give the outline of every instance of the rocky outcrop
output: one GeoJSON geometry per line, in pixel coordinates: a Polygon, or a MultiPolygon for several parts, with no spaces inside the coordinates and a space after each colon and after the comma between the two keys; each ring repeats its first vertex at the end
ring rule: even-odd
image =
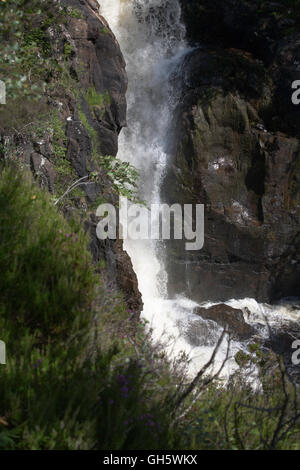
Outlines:
{"type": "Polygon", "coordinates": [[[94,215],[98,202],[116,202],[116,195],[112,190],[110,180],[99,163],[99,158],[104,155],[116,156],[118,149],[118,137],[122,127],[126,126],[126,102],[127,78],[124,59],[117,41],[105,19],[99,15],[99,3],[94,0],[63,0],[65,4],[76,12],[61,24],[48,28],[47,33],[51,42],[51,57],[58,62],[58,79],[51,77],[52,84],[43,103],[43,117],[40,125],[35,123],[31,133],[29,124],[21,131],[9,136],[9,143],[18,159],[30,168],[40,185],[57,197],[58,191],[60,195],[77,179],[86,177],[96,171],[102,176],[96,180],[88,179],[88,184],[80,186],[84,193],[65,202],[63,209],[66,216],[75,212],[82,218],[82,223],[91,235],[91,250],[95,264],[105,260],[107,276],[123,293],[129,307],[137,317],[141,311],[142,305],[137,280],[129,257],[120,244],[116,244],[112,241],[103,242],[97,239],[96,232],[97,221],[94,215]],[[45,113],[54,116],[46,125],[45,113]]]}
{"type": "Polygon", "coordinates": [[[96,235],[97,220],[93,213],[91,214],[90,219],[85,221],[85,228],[91,235],[91,240],[90,249],[92,253],[94,261],[97,264],[105,259],[106,264],[105,269],[108,281],[110,281],[111,286],[120,290],[131,314],[131,318],[138,319],[143,308],[143,304],[140,292],[139,291],[137,278],[133,268],[131,260],[126,251],[123,250],[123,240],[118,240],[114,241],[108,239],[104,241],[100,241],[96,235]]]}
{"type": "Polygon", "coordinates": [[[183,3],[183,14],[186,22],[188,35],[195,48],[186,56],[180,75],[174,79],[182,88],[180,104],[177,111],[173,145],[170,150],[173,157],[164,185],[164,196],[169,202],[205,203],[205,248],[198,252],[184,252],[184,246],[177,243],[173,249],[175,256],[169,257],[170,294],[182,291],[197,301],[213,300],[224,301],[232,298],[253,297],[260,301],[272,301],[281,297],[300,295],[300,160],[299,107],[292,104],[292,81],[300,79],[300,38],[295,23],[287,18],[288,23],[278,20],[268,9],[259,17],[248,2],[215,0],[211,2],[198,0],[183,3]],[[217,13],[216,19],[210,22],[212,12],[217,13]]]}
{"type": "MultiPolygon", "coordinates": [[[[87,90],[90,86],[94,87],[96,92],[100,94],[107,94],[108,98],[101,109],[90,109],[93,120],[92,124],[99,137],[100,151],[104,154],[113,155],[117,153],[118,143],[118,133],[126,124],[126,102],[125,95],[127,87],[127,78],[125,70],[125,63],[119,46],[105,19],[98,14],[99,6],[97,1],[91,1],[67,0],[69,5],[78,9],[82,14],[82,18],[72,18],[65,33],[64,38],[72,48],[73,62],[71,69],[79,81],[82,90],[87,90]]],[[[76,128],[71,130],[75,124],[69,126],[69,134],[76,133],[76,128]]],[[[89,103],[82,103],[83,109],[89,103]]]]}
{"type": "MultiPolygon", "coordinates": [[[[80,105],[88,120],[89,125],[95,131],[97,136],[98,150],[101,155],[116,155],[118,148],[118,136],[120,131],[126,124],[126,101],[125,94],[127,87],[127,79],[124,60],[118,44],[105,19],[99,15],[99,7],[98,2],[91,0],[85,2],[81,1],[68,0],[68,4],[79,9],[82,14],[82,18],[72,18],[65,36],[72,48],[74,57],[71,67],[78,79],[82,90],[88,90],[91,86],[98,94],[109,97],[101,106],[93,105],[82,95],[80,105]]],[[[136,277],[129,257],[122,247],[122,242],[116,243],[112,241],[102,242],[96,236],[96,222],[92,211],[90,219],[87,223],[92,237],[91,248],[95,262],[104,258],[107,266],[108,276],[119,288],[122,292],[130,310],[138,317],[142,309],[142,302],[136,277]]],[[[75,105],[67,126],[68,146],[68,156],[79,177],[85,176],[87,165],[96,165],[92,158],[93,146],[97,145],[93,140],[93,136],[80,120],[78,105],[75,105]]],[[[98,196],[110,192],[109,183],[104,181],[102,186],[86,186],[87,201],[94,203],[98,196]]],[[[70,115],[69,109],[65,109],[66,115],[70,115]]],[[[110,194],[110,198],[114,200],[114,195],[110,194]]]]}
{"type": "MultiPolygon", "coordinates": [[[[225,304],[218,304],[207,308],[201,307],[196,307],[193,312],[206,322],[197,325],[196,321],[190,329],[189,333],[193,345],[203,345],[201,335],[205,334],[206,341],[209,345],[210,338],[213,334],[213,328],[210,323],[213,322],[227,331],[232,339],[243,343],[245,348],[251,353],[257,351],[264,357],[268,357],[271,351],[278,357],[282,358],[290,376],[299,379],[300,375],[300,366],[293,362],[292,356],[296,348],[295,346],[300,337],[300,327],[298,322],[291,320],[282,322],[277,324],[273,323],[268,323],[268,318],[250,323],[251,313],[246,309],[240,310],[229,306],[225,304]]],[[[236,359],[250,356],[240,350],[236,359]]]]}
{"type": "Polygon", "coordinates": [[[200,316],[204,319],[208,320],[212,320],[224,328],[229,331],[233,338],[243,341],[251,338],[255,333],[255,329],[245,321],[244,316],[242,311],[223,304],[219,304],[206,309],[206,308],[197,307],[193,313],[200,316]]]}

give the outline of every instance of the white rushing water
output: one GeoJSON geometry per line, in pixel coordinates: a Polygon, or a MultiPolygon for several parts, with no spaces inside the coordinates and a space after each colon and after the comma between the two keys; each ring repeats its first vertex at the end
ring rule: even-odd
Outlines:
{"type": "MultiPolygon", "coordinates": [[[[129,86],[127,95],[128,109],[128,128],[122,131],[119,141],[119,158],[132,163],[140,171],[141,185],[141,196],[148,204],[160,202],[160,185],[167,162],[166,148],[168,141],[169,128],[176,103],[176,97],[169,83],[169,78],[180,65],[184,56],[189,49],[185,42],[185,30],[180,20],[180,6],[178,0],[100,0],[100,13],[105,17],[119,42],[126,61],[129,86]]],[[[191,313],[197,304],[181,296],[174,300],[167,299],[167,274],[164,268],[163,258],[159,254],[159,243],[154,241],[134,241],[126,240],[124,246],[131,258],[137,277],[144,304],[143,316],[149,323],[153,331],[153,340],[162,342],[169,353],[176,359],[182,351],[191,358],[190,370],[192,374],[208,361],[222,330],[212,322],[207,322],[191,313]]],[[[222,362],[226,349],[225,342],[220,351],[218,363],[222,362]]],[[[234,361],[228,361],[227,374],[234,366],[234,361]]]]}
{"type": "MultiPolygon", "coordinates": [[[[100,12],[106,19],[120,44],[122,52],[126,60],[129,85],[127,96],[128,108],[128,127],[122,131],[119,141],[119,158],[130,162],[139,170],[141,179],[141,196],[148,204],[160,202],[160,186],[167,162],[166,148],[169,136],[169,128],[176,103],[176,98],[169,82],[169,78],[180,65],[184,56],[188,50],[185,40],[185,31],[180,19],[180,9],[179,0],[100,0],[100,12]]],[[[153,339],[164,343],[167,351],[174,357],[183,352],[190,356],[190,373],[193,374],[209,360],[222,329],[213,322],[203,320],[191,312],[198,305],[191,300],[179,296],[175,301],[167,298],[167,275],[164,268],[163,257],[159,255],[160,243],[153,241],[134,241],[126,240],[124,246],[131,258],[137,277],[144,304],[143,316],[153,328],[153,339]]],[[[253,315],[253,321],[272,311],[271,307],[261,306],[251,298],[240,301],[229,301],[229,305],[251,311],[253,315]]],[[[216,365],[221,364],[226,352],[227,345],[225,340],[217,357],[216,365]]],[[[226,376],[236,368],[235,361],[230,359],[223,372],[226,376]]],[[[231,347],[232,355],[244,346],[234,342],[231,347]]]]}

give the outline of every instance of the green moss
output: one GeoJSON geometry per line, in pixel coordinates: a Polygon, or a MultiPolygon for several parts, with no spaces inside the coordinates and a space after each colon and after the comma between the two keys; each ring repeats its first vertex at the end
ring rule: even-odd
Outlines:
{"type": "Polygon", "coordinates": [[[242,351],[238,351],[234,357],[236,362],[239,366],[243,368],[247,366],[251,360],[251,356],[247,354],[242,351]]]}
{"type": "Polygon", "coordinates": [[[109,94],[107,90],[104,94],[101,94],[97,93],[94,87],[90,87],[87,91],[85,95],[85,98],[89,106],[98,106],[102,107],[110,104],[111,103],[111,99],[109,94]]]}
{"type": "Polygon", "coordinates": [[[83,14],[78,9],[73,7],[67,6],[65,9],[65,15],[67,19],[69,18],[82,19],[84,18],[83,14]]]}
{"type": "Polygon", "coordinates": [[[107,106],[111,105],[111,99],[109,94],[107,90],[105,93],[101,94],[97,92],[96,91],[94,87],[90,87],[87,91],[84,96],[85,100],[89,106],[92,114],[93,118],[96,118],[96,114],[99,114],[102,119],[103,115],[107,106]]]}
{"type": "Polygon", "coordinates": [[[104,35],[111,34],[110,30],[108,28],[104,27],[101,31],[101,34],[106,34],[104,35]]]}
{"type": "MultiPolygon", "coordinates": [[[[72,182],[77,179],[77,175],[71,163],[67,158],[67,138],[65,132],[65,124],[60,117],[59,112],[55,110],[51,110],[50,114],[44,115],[40,117],[40,121],[32,126],[32,133],[35,138],[43,139],[46,137],[51,136],[50,140],[53,146],[54,154],[52,159],[52,163],[56,174],[55,185],[55,193],[54,197],[57,198],[61,196],[72,182]]],[[[71,194],[72,198],[76,199],[81,198],[84,194],[80,188],[78,188],[71,194]]]]}
{"type": "Polygon", "coordinates": [[[92,153],[95,154],[97,148],[98,142],[98,138],[96,130],[95,130],[89,122],[88,119],[86,115],[83,111],[81,107],[79,105],[78,112],[80,120],[89,134],[91,139],[92,147],[92,153]]]}
{"type": "Polygon", "coordinates": [[[73,53],[73,49],[71,45],[67,42],[65,42],[64,47],[64,54],[67,58],[68,57],[73,53]]]}
{"type": "MultiPolygon", "coordinates": [[[[94,87],[90,87],[84,95],[84,98],[89,107],[93,118],[95,118],[95,110],[98,109],[103,113],[105,109],[111,102],[111,98],[108,92],[101,94],[97,93],[94,87]]],[[[79,106],[79,117],[82,123],[88,132],[91,138],[94,153],[96,151],[97,143],[97,133],[90,123],[89,123],[88,119],[81,106],[79,106]]]]}

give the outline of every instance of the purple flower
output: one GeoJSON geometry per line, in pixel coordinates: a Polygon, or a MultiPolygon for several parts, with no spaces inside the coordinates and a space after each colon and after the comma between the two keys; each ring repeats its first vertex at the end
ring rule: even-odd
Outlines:
{"type": "Polygon", "coordinates": [[[122,384],[127,384],[128,382],[128,378],[125,376],[121,374],[118,374],[116,378],[117,378],[118,381],[122,384]]]}
{"type": "Polygon", "coordinates": [[[121,391],[123,398],[128,398],[128,387],[125,385],[124,384],[121,388],[121,391]]]}
{"type": "Polygon", "coordinates": [[[38,360],[34,365],[34,368],[38,368],[42,363],[42,359],[41,358],[39,359],[38,360]]]}

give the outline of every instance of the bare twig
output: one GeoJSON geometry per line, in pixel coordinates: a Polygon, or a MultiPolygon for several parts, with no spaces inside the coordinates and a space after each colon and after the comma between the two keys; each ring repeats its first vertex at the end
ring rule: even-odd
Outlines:
{"type": "Polygon", "coordinates": [[[209,368],[214,362],[217,353],[220,347],[226,333],[227,333],[226,329],[224,329],[221,336],[220,337],[210,359],[209,360],[201,369],[182,395],[179,397],[175,406],[175,411],[177,410],[186,399],[193,391],[201,378],[209,368]]]}
{"type": "Polygon", "coordinates": [[[173,421],[173,424],[179,420],[183,419],[190,411],[194,405],[198,400],[204,389],[217,378],[218,378],[224,367],[229,357],[231,339],[228,340],[226,355],[219,369],[213,376],[209,376],[207,380],[205,380],[201,387],[196,396],[192,401],[192,402],[184,412],[178,417],[173,421]]]}
{"type": "Polygon", "coordinates": [[[83,185],[92,184],[91,182],[84,182],[82,181],[90,176],[87,175],[77,180],[70,186],[68,188],[65,192],[60,198],[55,201],[54,205],[56,206],[66,195],[79,186],[83,185]]]}

